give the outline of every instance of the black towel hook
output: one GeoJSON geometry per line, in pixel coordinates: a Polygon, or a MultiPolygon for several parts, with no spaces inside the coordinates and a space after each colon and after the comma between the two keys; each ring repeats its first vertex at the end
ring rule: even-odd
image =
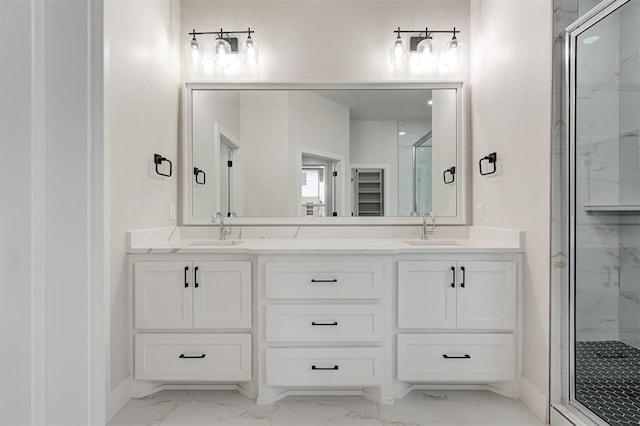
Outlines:
{"type": "Polygon", "coordinates": [[[496,173],[497,165],[496,167],[497,158],[497,154],[498,153],[494,152],[482,157],[479,161],[479,171],[481,176],[491,175],[492,174],[496,173]],[[488,163],[493,165],[493,169],[492,170],[487,172],[483,172],[483,161],[487,161],[488,163]]]}
{"type": "Polygon", "coordinates": [[[195,177],[195,181],[197,184],[204,185],[206,184],[206,175],[205,171],[196,167],[195,166],[193,170],[195,177]],[[200,181],[199,176],[202,175],[202,179],[200,181]]]}
{"type": "Polygon", "coordinates": [[[456,168],[457,167],[453,166],[448,169],[444,170],[443,175],[444,184],[451,184],[455,182],[455,178],[456,168]],[[447,173],[451,174],[451,178],[449,181],[447,178],[447,173]]]}
{"type": "Polygon", "coordinates": [[[172,175],[172,162],[159,154],[154,154],[155,172],[159,175],[167,177],[171,177],[172,175]],[[159,171],[159,166],[164,162],[168,162],[169,164],[169,170],[168,174],[163,173],[159,171]]]}

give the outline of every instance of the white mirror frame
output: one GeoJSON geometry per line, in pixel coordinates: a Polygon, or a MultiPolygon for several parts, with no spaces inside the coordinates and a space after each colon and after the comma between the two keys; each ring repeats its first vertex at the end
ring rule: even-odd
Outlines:
{"type": "MultiPolygon", "coordinates": [[[[181,216],[183,225],[212,225],[211,218],[193,218],[192,209],[191,172],[193,168],[191,150],[192,133],[190,124],[192,113],[192,90],[353,90],[412,89],[416,90],[455,89],[457,100],[457,134],[458,148],[456,152],[456,182],[458,189],[456,196],[456,216],[436,218],[438,224],[447,225],[466,225],[468,221],[468,182],[471,173],[468,169],[467,123],[466,86],[459,82],[455,82],[353,83],[272,83],[238,82],[221,83],[187,82],[183,89],[182,139],[181,148],[182,181],[180,185],[182,204],[181,216]]],[[[304,217],[237,217],[232,220],[235,225],[271,226],[276,225],[288,226],[345,225],[353,226],[362,225],[370,226],[375,225],[387,226],[392,225],[417,225],[422,223],[422,217],[403,217],[399,216],[387,217],[353,217],[349,216],[329,217],[304,217]]]]}

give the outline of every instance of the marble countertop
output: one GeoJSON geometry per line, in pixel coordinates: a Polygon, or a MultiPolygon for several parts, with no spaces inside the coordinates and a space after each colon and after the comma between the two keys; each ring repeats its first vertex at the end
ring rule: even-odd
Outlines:
{"type": "Polygon", "coordinates": [[[464,239],[435,239],[424,241],[416,239],[278,239],[232,240],[223,241],[203,239],[187,239],[160,243],[147,247],[129,248],[128,253],[191,253],[244,254],[311,254],[315,253],[332,254],[388,254],[413,253],[490,252],[494,253],[499,252],[509,253],[523,251],[517,246],[497,243],[493,241],[483,241],[464,239]]]}
{"type": "Polygon", "coordinates": [[[206,230],[195,231],[178,227],[167,227],[129,231],[127,252],[131,254],[170,253],[204,254],[209,253],[226,254],[378,254],[429,253],[489,253],[516,253],[524,251],[524,235],[523,231],[497,228],[469,227],[461,231],[459,228],[447,234],[438,235],[427,240],[422,240],[413,235],[382,236],[378,238],[364,238],[360,235],[349,234],[345,229],[342,234],[326,230],[324,237],[306,234],[297,230],[292,237],[275,237],[273,231],[265,233],[253,233],[254,238],[237,236],[221,241],[206,230]]]}

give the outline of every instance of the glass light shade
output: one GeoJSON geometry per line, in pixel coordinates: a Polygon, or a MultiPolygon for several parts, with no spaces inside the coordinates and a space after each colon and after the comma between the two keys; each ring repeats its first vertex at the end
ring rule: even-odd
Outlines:
{"type": "Polygon", "coordinates": [[[202,63],[202,53],[200,49],[200,45],[198,41],[192,38],[185,46],[185,51],[188,61],[193,68],[199,68],[202,63]]]}
{"type": "Polygon", "coordinates": [[[426,37],[425,39],[421,40],[418,44],[416,48],[416,52],[418,65],[423,66],[433,66],[436,62],[436,50],[435,45],[431,37],[426,37]]]}
{"type": "Polygon", "coordinates": [[[442,61],[442,66],[447,69],[452,69],[457,67],[461,61],[462,55],[461,49],[462,47],[459,40],[454,37],[446,43],[443,50],[442,61]]]}
{"type": "Polygon", "coordinates": [[[395,38],[394,42],[390,48],[391,62],[393,66],[398,66],[404,63],[406,59],[406,48],[404,40],[401,38],[395,38]]]}
{"type": "Polygon", "coordinates": [[[252,66],[256,66],[258,62],[258,47],[256,42],[252,38],[248,37],[243,43],[242,49],[242,53],[243,61],[246,65],[252,66]]]}
{"type": "Polygon", "coordinates": [[[226,68],[230,65],[230,61],[231,47],[229,43],[223,39],[219,38],[214,41],[214,51],[215,63],[220,67],[226,68]]]}

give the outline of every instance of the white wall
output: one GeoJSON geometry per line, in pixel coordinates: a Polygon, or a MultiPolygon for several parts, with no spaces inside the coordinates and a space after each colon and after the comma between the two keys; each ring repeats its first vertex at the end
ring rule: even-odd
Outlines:
{"type": "MultiPolygon", "coordinates": [[[[337,206],[330,206],[341,216],[350,216],[350,209],[346,202],[346,182],[351,178],[348,171],[349,157],[349,109],[345,106],[316,94],[304,91],[292,91],[288,93],[289,103],[289,137],[291,146],[295,148],[296,161],[292,164],[285,165],[296,179],[297,184],[294,193],[289,194],[292,199],[299,199],[300,203],[295,206],[297,210],[303,201],[300,196],[302,155],[307,154],[337,161],[339,170],[335,197],[337,206]]],[[[330,184],[331,180],[327,177],[324,181],[330,184]]]]}
{"type": "MultiPolygon", "coordinates": [[[[462,31],[458,37],[465,46],[469,46],[469,0],[424,0],[378,1],[357,0],[339,1],[314,0],[306,1],[231,1],[182,0],[182,46],[191,38],[187,33],[194,28],[198,31],[214,31],[222,27],[226,30],[243,30],[249,27],[256,31],[254,38],[260,45],[259,68],[252,69],[240,64],[224,69],[212,67],[207,71],[194,72],[184,65],[182,72],[183,81],[205,80],[230,81],[234,80],[279,81],[291,82],[328,81],[443,80],[466,81],[468,77],[468,60],[465,56],[460,72],[415,69],[409,64],[397,69],[391,67],[388,49],[395,36],[393,30],[400,26],[404,29],[418,29],[427,26],[434,29],[451,29],[455,27],[462,31]]],[[[216,36],[202,36],[198,39],[209,50],[216,36]]],[[[444,44],[449,38],[433,35],[437,43],[444,44]]]]}
{"type": "Polygon", "coordinates": [[[56,424],[75,425],[98,424],[104,420],[104,362],[102,252],[102,3],[73,0],[50,2],[9,0],[0,2],[0,135],[3,163],[0,173],[1,214],[0,237],[0,408],[0,424],[56,424]]]}
{"type": "Polygon", "coordinates": [[[540,416],[545,414],[548,394],[549,357],[549,269],[550,175],[552,8],[551,0],[472,0],[472,24],[473,30],[471,82],[472,146],[471,169],[473,173],[473,204],[483,204],[484,220],[473,219],[475,225],[519,228],[526,232],[524,276],[524,359],[523,374],[524,402],[540,416]],[[494,151],[498,153],[498,174],[480,178],[477,168],[478,159],[494,151]]]}
{"type": "Polygon", "coordinates": [[[170,204],[177,204],[177,189],[180,166],[178,154],[179,82],[179,58],[177,46],[179,15],[179,4],[174,0],[106,0],[104,5],[105,21],[105,151],[106,195],[105,208],[108,244],[106,277],[110,285],[110,336],[109,391],[113,392],[109,399],[109,414],[113,414],[124,401],[120,398],[127,393],[119,388],[129,376],[129,328],[130,320],[128,271],[126,261],[126,230],[175,225],[177,221],[169,219],[170,204]],[[156,152],[173,161],[173,177],[167,178],[158,176],[154,171],[153,156],[156,152]]]}
{"type": "MultiPolygon", "coordinates": [[[[457,97],[454,90],[433,90],[432,95],[432,174],[431,178],[432,184],[432,201],[433,211],[436,217],[455,217],[457,213],[457,187],[460,183],[459,179],[451,184],[445,184],[443,174],[444,170],[456,165],[458,156],[457,149],[458,126],[457,122],[460,118],[450,112],[456,110],[457,97]]],[[[460,172],[459,165],[457,171],[460,172]]],[[[451,178],[450,174],[447,179],[451,178]]]]}
{"type": "Polygon", "coordinates": [[[295,216],[297,211],[291,200],[290,194],[296,194],[296,176],[287,165],[295,164],[294,150],[290,146],[288,124],[289,110],[288,95],[284,92],[265,91],[261,92],[252,91],[241,93],[241,129],[240,138],[243,144],[242,157],[242,184],[243,210],[244,216],[295,216]],[[269,173],[264,173],[264,169],[268,169],[269,173]]]}
{"type": "Polygon", "coordinates": [[[30,356],[24,356],[35,349],[31,344],[32,279],[29,275],[35,261],[32,257],[33,245],[32,238],[36,237],[32,216],[33,212],[32,187],[32,142],[31,112],[34,107],[31,97],[32,83],[30,72],[32,67],[30,48],[33,35],[30,30],[31,6],[29,2],[10,1],[0,3],[0,55],[2,62],[0,69],[0,90],[3,95],[0,100],[0,135],[2,157],[12,161],[5,161],[0,171],[1,216],[0,229],[0,283],[0,339],[0,424],[29,424],[32,418],[32,373],[30,356]],[[22,43],[12,42],[17,30],[23,33],[22,43]]]}
{"type": "MultiPolygon", "coordinates": [[[[205,172],[205,185],[195,184],[195,176],[190,174],[191,183],[190,187],[192,192],[192,209],[194,217],[212,218],[216,211],[223,211],[217,202],[218,178],[220,174],[220,162],[218,158],[220,151],[216,132],[222,131],[235,139],[240,136],[240,93],[232,91],[210,91],[198,90],[192,92],[192,123],[184,123],[184,126],[191,126],[193,167],[197,167],[205,172]]],[[[239,139],[232,142],[239,144],[239,139]]],[[[220,185],[220,190],[225,186],[220,185]]],[[[200,176],[200,181],[204,178],[200,176]]]]}

